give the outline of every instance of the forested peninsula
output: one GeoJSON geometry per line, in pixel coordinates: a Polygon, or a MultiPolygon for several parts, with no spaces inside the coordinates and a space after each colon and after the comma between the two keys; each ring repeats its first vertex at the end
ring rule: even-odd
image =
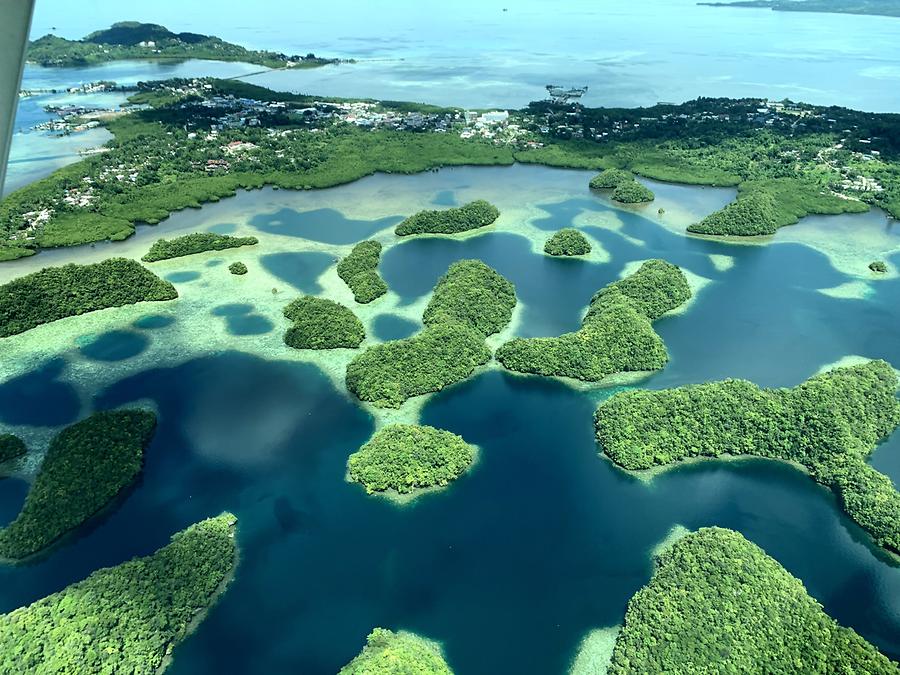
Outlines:
{"type": "Polygon", "coordinates": [[[165,668],[172,650],[187,635],[226,588],[238,560],[234,534],[236,519],[232,514],[225,514],[200,522],[173,536],[171,543],[148,556],[96,571],[88,577],[30,605],[0,616],[0,673],[127,673],[155,675],[165,668]]]}
{"type": "Polygon", "coordinates": [[[476,368],[490,361],[491,352],[486,343],[486,337],[499,331],[510,322],[516,302],[514,285],[480,260],[463,260],[453,264],[437,283],[431,299],[423,314],[424,331],[405,339],[389,341],[369,348],[354,358],[347,366],[345,381],[347,388],[359,398],[378,407],[398,407],[411,397],[437,391],[468,378],[476,368]]]}
{"type": "Polygon", "coordinates": [[[895,674],[898,667],[852,629],[839,626],[807,592],[803,584],[764,551],[735,531],[719,528],[703,528],[680,539],[658,554],[655,573],[649,583],[632,597],[627,608],[624,625],[615,642],[609,673],[615,675],[634,673],[696,673],[709,671],[727,673],[842,673],[895,674]]]}
{"type": "Polygon", "coordinates": [[[178,298],[178,293],[170,282],[161,279],[134,260],[122,258],[112,258],[88,265],[69,264],[48,268],[20,277],[0,286],[0,338],[15,335],[49,322],[102,309],[150,301],[164,301],[178,298]]]}
{"type": "Polygon", "coordinates": [[[900,17],[900,5],[894,0],[735,0],[728,2],[699,2],[698,5],[717,7],[762,8],[785,12],[807,12],[830,13],[900,17]]]}
{"type": "Polygon", "coordinates": [[[395,632],[382,628],[376,628],[369,635],[361,653],[339,671],[339,675],[452,675],[452,671],[445,661],[439,645],[405,631],[395,632]]]}
{"type": "MultiPolygon", "coordinates": [[[[292,189],[323,188],[349,182],[376,172],[411,173],[452,165],[508,165],[517,161],[580,169],[619,169],[629,175],[680,183],[739,187],[741,209],[729,208],[690,229],[698,234],[744,236],[770,233],[807,215],[865,211],[872,204],[900,217],[900,115],[863,113],[842,108],[755,99],[705,99],[633,109],[595,108],[539,101],[509,115],[516,131],[490,139],[472,134],[462,110],[404,103],[333,99],[273,91],[235,80],[193,79],[143,84],[132,101],[151,107],[102,121],[114,137],[107,148],[12,193],[0,201],[0,260],[11,260],[45,248],[127,238],[137,223],[157,223],[174,211],[234,194],[237,189],[271,185],[292,189]],[[759,216],[762,224],[747,228],[744,213],[759,216]]],[[[433,217],[420,216],[403,228],[413,232],[458,230],[454,223],[429,224],[433,217]]]]}
{"type": "Polygon", "coordinates": [[[896,397],[898,378],[892,367],[882,360],[859,365],[835,369],[814,377],[791,389],[762,389],[749,381],[733,380],[692,385],[666,390],[634,390],[616,394],[601,404],[595,414],[596,436],[602,450],[611,460],[629,471],[669,465],[688,458],[727,455],[753,455],[801,464],[815,480],[832,489],[847,514],[885,548],[900,554],[900,495],[889,478],[871,467],[866,461],[878,442],[888,436],[900,423],[900,404],[896,397]]]}
{"type": "Polygon", "coordinates": [[[580,330],[557,337],[515,338],[497,349],[496,358],[507,369],[525,373],[572,378],[596,383],[617,372],[650,371],[662,369],[668,361],[668,353],[662,340],[652,327],[652,322],[667,312],[680,306],[692,296],[686,277],[680,268],[665,261],[657,259],[645,262],[635,273],[598,291],[592,299],[580,330]]]}
{"type": "Polygon", "coordinates": [[[321,59],[312,54],[291,56],[271,51],[250,50],[217,37],[188,32],[175,33],[158,24],[125,21],[116,23],[109,28],[93,32],[79,40],[70,40],[49,34],[29,43],[26,57],[28,61],[47,67],[80,67],[113,61],[136,59],[199,59],[250,63],[269,68],[296,67],[314,67],[337,62],[337,60],[321,59]]]}
{"type": "Polygon", "coordinates": [[[112,501],[117,495],[135,480],[143,465],[143,454],[153,435],[156,425],[156,414],[143,410],[100,411],[87,418],[62,430],[52,441],[19,515],[6,527],[0,530],[0,558],[19,560],[32,556],[82,524],[112,501]]]}

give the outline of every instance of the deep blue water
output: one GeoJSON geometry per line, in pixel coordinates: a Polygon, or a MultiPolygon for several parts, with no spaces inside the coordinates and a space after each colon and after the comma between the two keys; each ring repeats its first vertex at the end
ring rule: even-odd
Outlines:
{"type": "Polygon", "coordinates": [[[97,336],[86,336],[76,341],[82,354],[90,359],[98,361],[119,361],[133,357],[143,352],[149,344],[149,339],[144,335],[135,331],[114,330],[97,336]]]}
{"type": "Polygon", "coordinates": [[[157,329],[166,327],[174,323],[175,318],[173,317],[162,315],[148,314],[135,321],[132,325],[135,327],[145,329],[157,329]]]}
{"type": "Polygon", "coordinates": [[[402,339],[409,337],[421,329],[421,324],[415,322],[401,316],[392,314],[382,314],[377,316],[373,322],[373,330],[375,337],[383,341],[402,339]]]}
{"type": "Polygon", "coordinates": [[[292,209],[284,208],[274,213],[259,214],[250,219],[250,224],[262,232],[303,238],[328,244],[347,244],[366,239],[377,232],[400,222],[403,217],[397,216],[374,220],[355,220],[346,218],[341,212],[328,208],[300,212],[292,209]]]}
{"type": "Polygon", "coordinates": [[[318,282],[318,277],[336,261],[335,257],[323,252],[293,252],[275,253],[262,256],[260,260],[266,270],[286,283],[304,293],[313,294],[323,291],[318,282]]]}
{"type": "MultiPolygon", "coordinates": [[[[138,372],[96,393],[91,406],[104,409],[150,399],[159,409],[159,425],[140,481],[117,508],[43,560],[27,567],[0,569],[0,612],[20,606],[87,576],[92,570],[158,549],[176,530],[228,508],[238,516],[241,563],[232,585],[195,634],[176,649],[172,673],[334,673],[357,653],[373,626],[408,629],[442,642],[456,673],[563,673],[586,631],[620,623],[629,597],[650,579],[650,551],[676,522],[691,528],[719,524],[742,532],[800,578],[830,614],[897,658],[900,654],[900,569],[840,512],[832,495],[792,468],[760,460],[731,463],[712,462],[681,467],[646,485],[599,457],[590,422],[596,398],[556,381],[489,370],[432,398],[423,408],[422,422],[458,433],[482,449],[476,466],[450,488],[400,508],[344,481],[346,458],[371,436],[375,421],[311,364],[264,360],[235,350],[138,372]]],[[[523,308],[521,335],[553,335],[576,328],[592,293],[620,275],[627,262],[661,256],[711,280],[684,314],[666,317],[655,324],[671,353],[671,364],[641,386],[659,387],[739,375],[769,386],[794,385],[843,355],[857,354],[900,362],[897,320],[900,281],[882,280],[867,300],[834,299],[817,291],[849,281],[819,253],[802,245],[734,246],[677,236],[635,213],[618,211],[623,233],[597,227],[582,228],[609,250],[613,263],[561,260],[533,253],[529,241],[518,235],[492,231],[460,241],[437,238],[405,240],[384,252],[380,273],[405,304],[426,295],[451,261],[480,257],[513,281],[523,308]],[[736,264],[724,273],[713,268],[708,253],[732,255],[736,264]]],[[[66,424],[80,413],[65,354],[22,377],[0,384],[0,421],[37,427],[66,424]]],[[[326,253],[288,252],[261,256],[262,266],[301,292],[322,292],[316,278],[336,261],[326,253]]],[[[548,208],[547,231],[571,224],[581,211],[608,209],[599,201],[577,200],[548,208]]],[[[899,482],[900,434],[879,447],[872,462],[899,482]]],[[[239,322],[257,315],[253,304],[224,302],[200,320],[239,322]]],[[[11,518],[24,496],[21,484],[1,480],[0,518],[11,518]]],[[[415,324],[384,313],[372,324],[377,338],[415,329],[415,324]]],[[[148,340],[163,316],[151,314],[137,321],[148,340]]]]}

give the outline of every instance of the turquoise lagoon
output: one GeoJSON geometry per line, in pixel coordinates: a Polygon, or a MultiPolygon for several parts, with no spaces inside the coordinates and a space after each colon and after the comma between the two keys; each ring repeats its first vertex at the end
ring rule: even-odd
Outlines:
{"type": "MultiPolygon", "coordinates": [[[[829,613],[896,658],[900,655],[900,566],[841,513],[832,495],[789,466],[758,460],[689,464],[644,482],[598,457],[590,419],[597,402],[619,389],[509,374],[490,364],[465,382],[387,413],[358,403],[343,387],[344,367],[356,351],[302,352],[283,346],[283,306],[304,292],[352,305],[368,329],[365,345],[415,332],[434,282],[454,260],[479,257],[515,282],[519,303],[508,335],[553,335],[576,328],[593,292],[647,258],[663,257],[685,268],[697,293],[687,309],[657,322],[672,357],[668,368],[632,386],[659,387],[736,376],[770,386],[790,386],[847,357],[884,358],[900,366],[900,278],[875,278],[865,267],[876,256],[900,265],[900,234],[882,213],[807,219],[764,243],[735,244],[684,237],[684,226],[734,198],[734,190],[651,184],[659,199],[652,206],[623,210],[587,189],[588,173],[520,165],[498,168],[457,168],[411,176],[376,175],[336,189],[298,193],[264,188],[179,214],[120,243],[50,251],[0,267],[0,281],[51,264],[121,255],[139,258],[156,238],[204,229],[260,237],[257,246],[154,263],[150,267],[176,284],[181,297],[173,302],[118,308],[67,319],[0,341],[0,431],[22,434],[32,449],[13,477],[0,481],[0,518],[12,519],[52,433],[96,409],[133,405],[153,406],[161,420],[140,479],[115,508],[33,565],[0,568],[0,612],[29,603],[108,565],[155,550],[180,528],[226,509],[238,514],[241,561],[234,583],[195,633],[174,651],[173,673],[334,673],[358,652],[372,626],[407,629],[441,642],[455,673],[565,673],[586,633],[621,623],[627,600],[652,574],[651,551],[674,525],[731,527],[746,535],[798,576],[829,613]],[[399,507],[344,481],[346,459],[383,423],[416,420],[456,432],[482,448],[478,465],[449,488],[399,507]],[[400,241],[392,232],[397,220],[434,203],[463,203],[479,197],[495,202],[503,213],[496,225],[461,238],[425,237],[400,241]],[[391,291],[371,304],[359,307],[334,271],[334,262],[365,237],[385,244],[380,270],[391,291]],[[544,239],[564,225],[578,227],[595,245],[586,260],[557,260],[541,253],[544,239]],[[248,265],[247,276],[231,276],[226,265],[239,259],[248,265]]],[[[900,440],[895,436],[876,452],[874,465],[900,481],[900,440]]]]}

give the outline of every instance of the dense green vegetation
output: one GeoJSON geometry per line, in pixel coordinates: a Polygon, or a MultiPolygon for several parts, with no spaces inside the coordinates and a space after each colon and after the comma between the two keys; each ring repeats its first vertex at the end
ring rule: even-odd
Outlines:
{"type": "Polygon", "coordinates": [[[94,572],[87,578],[30,605],[0,616],[0,671],[8,673],[123,673],[154,675],[166,666],[166,658],[223,591],[237,562],[237,552],[234,536],[235,516],[225,513],[217,517],[200,522],[173,536],[170,543],[153,554],[94,572]]]}
{"type": "Polygon", "coordinates": [[[369,634],[366,644],[361,653],[339,671],[339,675],[453,675],[446,663],[438,645],[425,640],[411,633],[401,631],[396,633],[382,628],[376,628],[369,634]]]}
{"type": "Polygon", "coordinates": [[[286,332],[284,340],[287,345],[299,349],[316,349],[357,348],[365,337],[365,331],[361,322],[350,309],[339,303],[326,299],[309,296],[305,296],[291,302],[284,310],[284,315],[294,323],[286,332]]]}
{"type": "MultiPolygon", "coordinates": [[[[739,185],[743,195],[761,191],[772,197],[776,228],[810,213],[857,212],[875,204],[900,217],[900,117],[784,102],[778,111],[758,99],[699,99],[678,105],[662,104],[643,109],[587,108],[536,102],[514,116],[544,147],[521,148],[462,138],[457,134],[362,128],[335,120],[309,121],[299,111],[317,100],[309,95],[275,92],[243,82],[210,79],[200,87],[186,80],[143,85],[134,100],[153,107],[103,122],[114,135],[108,151],[87,158],[8,195],[0,203],[0,261],[33,254],[38,249],[129,237],[137,222],[157,223],[174,211],[233,195],[237,189],[273,185],[294,190],[336,186],[376,172],[412,173],[449,165],[508,165],[516,161],[577,168],[616,169],[618,177],[636,175],[673,182],[708,185],[739,185]],[[253,98],[259,126],[226,126],[216,135],[208,134],[211,124],[221,126],[233,108],[212,103],[212,96],[253,98]]],[[[442,115],[446,110],[388,101],[382,108],[442,115]]],[[[609,176],[592,182],[597,186],[618,184],[609,176]]],[[[448,219],[441,210],[423,221],[448,219]]],[[[461,224],[437,223],[454,231],[461,224]]]]}
{"type": "MultiPolygon", "coordinates": [[[[0,205],[0,261],[33,253],[35,249],[129,238],[136,222],[157,223],[174,211],[235,195],[237,190],[273,185],[288,189],[322,188],[347,183],[374,173],[416,173],[441,166],[513,164],[513,153],[509,148],[461,139],[455,134],[415,133],[387,130],[365,131],[353,125],[333,125],[316,134],[288,124],[289,135],[273,135],[258,126],[221,132],[215,142],[206,142],[201,134],[191,139],[184,127],[204,122],[202,107],[174,107],[142,111],[104,122],[115,137],[108,151],[63,168],[4,197],[0,205]],[[84,176],[92,177],[90,193],[94,198],[87,207],[75,207],[64,199],[69,190],[84,190],[84,176]],[[251,142],[259,149],[244,156],[230,156],[224,149],[231,140],[251,142]],[[228,172],[206,172],[207,161],[227,161],[228,172]],[[138,172],[135,182],[116,180],[124,165],[138,172]],[[50,212],[49,221],[38,223],[29,214],[50,212]]],[[[216,81],[216,90],[238,88],[231,82],[216,81]]],[[[285,98],[269,92],[270,97],[285,98]]]]}
{"type": "Polygon", "coordinates": [[[347,367],[346,382],[348,389],[361,399],[380,407],[398,407],[410,397],[441,390],[470,376],[476,367],[487,362],[492,355],[485,343],[486,336],[501,330],[510,320],[516,301],[512,283],[478,260],[464,260],[453,264],[437,283],[433,296],[423,315],[424,330],[415,336],[373,346],[354,358],[347,367]]]}
{"type": "Polygon", "coordinates": [[[612,199],[622,203],[643,203],[653,201],[656,197],[651,190],[637,181],[631,172],[616,168],[608,168],[590,180],[590,187],[594,189],[612,189],[612,199]]]}
{"type": "Polygon", "coordinates": [[[645,203],[653,201],[656,195],[647,187],[633,179],[630,181],[623,181],[616,186],[612,193],[612,199],[621,203],[631,204],[636,203],[645,203]]]}
{"type": "Polygon", "coordinates": [[[116,307],[144,301],[162,301],[177,298],[177,292],[172,284],[161,279],[134,260],[114,258],[97,263],[85,265],[69,264],[57,267],[51,267],[20,277],[0,286],[0,338],[21,333],[37,326],[67,317],[111,307],[116,307]]]}
{"type": "Polygon", "coordinates": [[[491,356],[483,335],[471,327],[458,323],[444,323],[426,327],[421,333],[406,339],[391,341],[370,347],[351,361],[346,370],[346,386],[359,398],[380,407],[398,407],[410,397],[437,391],[469,377],[477,366],[487,363],[491,356]]]}
{"type": "Polygon", "coordinates": [[[503,366],[511,370],[550,376],[561,376],[594,382],[618,372],[659,370],[665,366],[668,356],[665,346],[652,327],[652,321],[687,301],[692,296],[687,280],[679,268],[662,260],[651,260],[643,264],[637,272],[600,290],[593,298],[580,330],[554,338],[517,338],[501,346],[495,356],[503,366]]]}
{"type": "Polygon", "coordinates": [[[613,189],[619,186],[620,184],[634,180],[634,176],[629,172],[621,169],[613,168],[608,168],[592,178],[589,185],[594,189],[613,189]]]}
{"type": "Polygon", "coordinates": [[[591,252],[591,246],[588,240],[581,232],[574,228],[568,227],[558,231],[545,243],[544,252],[550,255],[557,256],[576,256],[585,255],[591,252]]]}
{"type": "Polygon", "coordinates": [[[868,207],[861,202],[842,198],[826,192],[822,187],[803,181],[782,179],[745,182],[741,185],[737,200],[699,222],[688,227],[688,231],[699,234],[747,236],[774,234],[778,228],[795,223],[801,218],[811,214],[824,215],[865,211],[868,207]]]}
{"type": "Polygon", "coordinates": [[[26,455],[27,449],[23,441],[18,437],[12,434],[2,434],[0,437],[0,462],[5,462],[26,455]]]}
{"type": "Polygon", "coordinates": [[[447,271],[437,282],[431,299],[423,314],[423,323],[427,326],[450,322],[457,322],[467,325],[485,336],[499,332],[510,322],[516,302],[515,290],[513,284],[480,260],[462,260],[452,264],[447,271]]]}
{"type": "Polygon", "coordinates": [[[492,224],[500,215],[496,207],[484,200],[477,200],[461,206],[442,210],[427,210],[421,211],[406,219],[398,225],[395,231],[398,236],[405,236],[419,234],[456,234],[483,227],[492,224]]]}
{"type": "Polygon", "coordinates": [[[333,62],[316,58],[312,53],[305,57],[293,56],[267,51],[249,50],[216,37],[186,32],[174,33],[160,25],[135,22],[119,22],[104,30],[96,31],[79,40],[69,40],[49,34],[29,43],[27,59],[43,66],[58,67],[76,67],[127,59],[203,59],[252,63],[271,68],[290,66],[311,67],[333,62]]]}
{"type": "Polygon", "coordinates": [[[865,463],[877,442],[887,436],[900,422],[900,403],[896,400],[897,377],[890,365],[880,360],[860,365],[836,369],[815,377],[792,389],[764,389],[744,380],[729,380],[657,391],[635,390],[616,394],[599,406],[595,416],[596,437],[607,456],[628,470],[641,470],[689,458],[747,454],[795,462],[804,466],[816,480],[834,490],[847,513],[882,546],[900,553],[900,495],[889,480],[865,463]]]}
{"type": "Polygon", "coordinates": [[[370,303],[387,292],[387,285],[379,275],[378,268],[382,246],[378,241],[368,240],[355,245],[349,255],[339,261],[337,268],[337,273],[353,292],[355,301],[362,304],[370,303]]]}
{"type": "Polygon", "coordinates": [[[23,559],[42,550],[68,532],[81,525],[106,505],[136,478],[142,467],[144,450],[152,438],[156,423],[155,413],[142,410],[101,411],[63,430],[52,440],[37,476],[16,519],[0,532],[0,558],[23,559]]]}
{"type": "MultiPolygon", "coordinates": [[[[544,101],[531,103],[525,111],[532,130],[550,129],[543,137],[544,147],[516,152],[517,161],[587,169],[619,169],[657,180],[702,185],[740,185],[744,191],[760,189],[773,195],[778,225],[789,224],[805,214],[857,212],[875,204],[900,217],[900,183],[897,162],[900,156],[900,115],[872,114],[836,107],[819,107],[785,101],[776,104],[762,99],[722,99],[700,98],[680,104],[659,104],[643,109],[597,108],[558,105],[544,101]]],[[[613,187],[615,182],[598,180],[595,184],[613,187]]]]}
{"type": "Polygon", "coordinates": [[[703,528],[680,539],[659,554],[653,579],[630,599],[623,627],[616,640],[609,673],[615,675],[630,673],[850,673],[885,674],[898,672],[896,665],[852,630],[838,625],[808,593],[802,584],[764,551],[737,532],[719,528],[703,528]]]}
{"type": "Polygon", "coordinates": [[[209,232],[199,232],[186,235],[169,240],[162,238],[156,241],[141,259],[146,262],[155,262],[210,251],[215,251],[257,244],[259,240],[255,237],[236,237],[209,232]]]}
{"type": "Polygon", "coordinates": [[[736,0],[728,2],[698,2],[699,5],[722,7],[768,8],[777,11],[835,13],[900,17],[900,8],[895,0],[736,0]]]}
{"type": "Polygon", "coordinates": [[[872,271],[878,273],[886,273],[888,270],[886,263],[883,261],[872,261],[867,267],[872,271]]]}
{"type": "Polygon", "coordinates": [[[242,275],[247,274],[248,270],[247,266],[242,262],[237,261],[230,264],[228,267],[229,272],[234,275],[242,275]]]}
{"type": "Polygon", "coordinates": [[[769,194],[764,192],[756,192],[738,199],[727,205],[722,209],[711,214],[698,223],[689,226],[688,231],[700,234],[731,235],[745,236],[774,234],[778,227],[775,217],[775,205],[773,197],[769,194]]]}
{"type": "Polygon", "coordinates": [[[403,494],[418,489],[446,485],[461,475],[474,461],[476,449],[456,434],[429,426],[399,424],[386,427],[376,433],[374,437],[349,457],[347,466],[350,478],[362,484],[368,493],[393,490],[403,494]]]}

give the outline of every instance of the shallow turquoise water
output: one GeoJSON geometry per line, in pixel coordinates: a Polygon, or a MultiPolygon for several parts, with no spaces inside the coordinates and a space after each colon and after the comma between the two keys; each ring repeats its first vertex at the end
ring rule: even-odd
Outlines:
{"type": "MultiPolygon", "coordinates": [[[[885,358],[900,366],[897,320],[900,279],[872,281],[864,299],[830,297],[820,291],[863,279],[839,271],[824,253],[781,236],[767,246],[730,245],[685,237],[650,218],[654,209],[623,211],[585,189],[588,173],[521,167],[449,170],[409,177],[376,176],[345,187],[311,193],[258,190],[174,217],[122,244],[43,254],[2,269],[20,271],[78,256],[141,255],[157,236],[232,224],[234,233],[259,235],[259,246],[154,264],[158,273],[178,276],[179,301],[102,313],[97,330],[85,330],[89,317],[34,331],[35,338],[0,342],[5,357],[14,343],[37,355],[33,368],[0,382],[0,431],[40,432],[72,422],[92,409],[150,403],[159,411],[159,426],[139,482],[112,511],[34,565],[0,569],[0,612],[25,604],[87,576],[92,571],[159,548],[174,531],[228,508],[238,516],[241,563],[232,586],[194,635],[176,649],[172,673],[334,673],[357,653],[373,626],[408,629],[441,642],[456,673],[564,673],[584,633],[621,622],[627,600],[651,575],[650,551],[673,526],[723,525],[741,531],[798,576],[828,612],[896,658],[900,655],[900,569],[840,512],[832,495],[792,468],[763,461],[682,466],[647,485],[599,458],[592,434],[591,412],[611,390],[578,390],[561,382],[489,370],[428,400],[420,421],[458,433],[481,448],[479,463],[450,488],[399,507],[344,481],[346,458],[370,437],[378,420],[342,390],[340,367],[335,381],[306,354],[283,347],[281,307],[302,292],[345,299],[332,265],[353,243],[342,227],[387,243],[380,269],[392,293],[357,311],[380,340],[411,329],[433,284],[454,260],[479,257],[515,282],[520,305],[515,332],[520,335],[553,335],[577,327],[591,294],[638,261],[659,255],[708,280],[685,313],[665,317],[656,324],[673,357],[668,367],[639,386],[660,387],[732,376],[747,377],[763,385],[793,385],[848,354],[885,358]],[[497,202],[504,215],[496,227],[465,239],[395,239],[390,223],[435,200],[465,202],[477,195],[497,202]],[[557,260],[539,252],[552,229],[573,225],[583,230],[609,259],[557,260]],[[265,232],[277,213],[297,223],[289,232],[265,232]],[[250,274],[232,278],[222,262],[246,260],[250,274]],[[731,257],[731,268],[716,267],[710,254],[731,257]],[[320,219],[323,207],[332,209],[333,232],[320,219]],[[219,330],[224,336],[209,348],[203,339],[219,330]],[[139,341],[147,350],[127,356],[139,341]],[[359,206],[372,204],[368,219],[359,206]]],[[[730,192],[665,187],[657,192],[707,213],[731,197],[730,192]]],[[[10,519],[24,496],[21,480],[0,480],[0,519],[10,519]]],[[[875,465],[900,482],[897,435],[876,452],[875,465]]],[[[874,216],[826,221],[857,224],[857,241],[884,234],[874,216]]]]}

